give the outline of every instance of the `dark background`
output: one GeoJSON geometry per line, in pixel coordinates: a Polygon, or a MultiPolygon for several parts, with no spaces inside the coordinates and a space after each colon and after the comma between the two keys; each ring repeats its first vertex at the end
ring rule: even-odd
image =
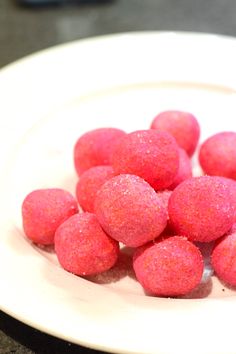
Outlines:
{"type": "MultiPolygon", "coordinates": [[[[64,0],[64,5],[47,6],[35,8],[19,6],[19,2],[12,0],[0,0],[0,67],[26,55],[51,46],[77,39],[117,32],[148,30],[164,30],[183,31],[206,32],[236,36],[236,0],[135,0],[91,1],[86,4],[86,0],[69,2],[64,0]]],[[[79,347],[39,332],[0,312],[0,354],[11,353],[48,353],[52,354],[69,353],[95,353],[95,351],[79,347]]]]}
{"type": "Polygon", "coordinates": [[[82,4],[78,2],[71,3],[67,0],[67,5],[59,6],[42,7],[35,9],[17,6],[17,0],[0,0],[0,67],[8,63],[28,54],[53,45],[81,38],[124,31],[151,30],[169,30],[206,32],[236,35],[236,0],[116,0],[104,2],[97,0],[97,3],[86,5],[86,0],[82,4]]]}

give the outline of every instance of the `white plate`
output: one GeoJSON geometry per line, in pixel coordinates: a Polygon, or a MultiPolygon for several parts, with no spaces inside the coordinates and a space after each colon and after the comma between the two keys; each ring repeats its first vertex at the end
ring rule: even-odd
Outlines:
{"type": "Polygon", "coordinates": [[[103,126],[115,126],[130,130],[148,127],[154,115],[165,109],[180,109],[190,111],[196,115],[202,125],[202,139],[215,131],[232,129],[236,130],[236,69],[236,39],[209,35],[178,33],[130,33],[80,41],[50,49],[17,62],[0,71],[0,210],[1,233],[0,238],[0,306],[2,310],[30,325],[58,337],[80,344],[102,350],[121,353],[184,354],[236,354],[235,342],[236,292],[223,287],[213,276],[213,287],[207,297],[199,299],[166,299],[146,296],[130,272],[126,272],[121,268],[97,279],[100,284],[77,277],[61,269],[52,253],[35,248],[25,239],[21,230],[20,208],[23,197],[34,188],[47,187],[64,187],[74,192],[76,177],[73,167],[72,156],[73,145],[78,136],[87,130],[103,126]]]}

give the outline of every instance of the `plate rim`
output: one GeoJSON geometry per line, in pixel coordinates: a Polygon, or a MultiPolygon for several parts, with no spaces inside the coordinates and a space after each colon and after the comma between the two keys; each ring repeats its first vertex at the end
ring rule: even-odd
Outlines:
{"type": "MultiPolygon", "coordinates": [[[[76,45],[80,45],[82,43],[93,45],[93,43],[109,39],[111,40],[125,36],[134,36],[134,37],[154,35],[155,36],[182,36],[191,36],[214,38],[219,38],[223,40],[227,39],[231,41],[231,40],[236,44],[236,39],[233,37],[223,35],[204,33],[190,32],[158,31],[141,31],[139,32],[126,32],[93,37],[84,39],[77,40],[64,44],[60,44],[53,47],[47,48],[40,51],[36,53],[31,54],[25,57],[7,65],[0,70],[0,78],[2,74],[6,75],[13,70],[17,70],[23,65],[27,65],[27,63],[38,58],[38,57],[47,55],[49,53],[54,55],[62,50],[66,50],[66,48],[72,47],[76,45]]],[[[82,345],[86,347],[104,351],[121,353],[132,352],[131,350],[126,351],[121,348],[109,348],[98,344],[85,341],[84,343],[81,339],[77,341],[73,338],[68,338],[68,336],[63,337],[63,334],[54,333],[53,329],[47,329],[45,332],[45,328],[40,325],[35,323],[12,311],[8,308],[3,308],[0,302],[1,310],[20,321],[32,327],[36,328],[53,336],[64,339],[64,340],[73,342],[73,343],[82,345]]],[[[205,308],[205,303],[210,299],[202,299],[199,302],[202,304],[199,306],[205,308]]],[[[228,308],[228,304],[232,302],[228,299],[224,302],[226,302],[226,308],[228,308]]],[[[210,300],[214,302],[218,302],[219,301],[211,298],[210,300]]],[[[182,302],[184,300],[178,300],[182,302]]],[[[1,259],[0,262],[1,265],[1,259]]]]}

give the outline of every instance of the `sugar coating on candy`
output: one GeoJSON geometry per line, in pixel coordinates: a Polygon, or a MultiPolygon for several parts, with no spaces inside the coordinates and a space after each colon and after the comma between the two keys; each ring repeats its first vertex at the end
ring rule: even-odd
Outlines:
{"type": "Polygon", "coordinates": [[[171,134],[176,140],[179,146],[185,150],[189,156],[192,156],[197,146],[199,140],[200,132],[200,127],[197,120],[191,113],[181,111],[171,110],[162,112],[155,117],[151,125],[151,128],[154,129],[167,132],[171,134]]]}
{"type": "Polygon", "coordinates": [[[112,166],[96,166],[89,169],[82,174],[77,184],[76,189],[76,194],[78,202],[82,209],[89,212],[94,212],[94,203],[97,192],[104,183],[114,176],[114,172],[112,166]]]}
{"type": "Polygon", "coordinates": [[[209,242],[218,238],[228,232],[234,221],[234,215],[235,211],[231,200],[230,189],[228,185],[221,177],[202,176],[188,179],[180,184],[173,192],[170,197],[168,209],[171,226],[173,227],[177,234],[185,236],[192,241],[209,242]]]}
{"type": "Polygon", "coordinates": [[[212,136],[205,141],[202,145],[200,149],[199,156],[199,161],[202,168],[205,173],[209,175],[223,176],[229,178],[236,179],[236,132],[222,132],[212,136]]]}
{"type": "Polygon", "coordinates": [[[137,247],[159,236],[166,226],[167,222],[167,214],[162,202],[152,187],[140,177],[133,175],[124,174],[112,178],[103,185],[97,194],[95,202],[95,212],[100,223],[104,230],[112,237],[116,240],[121,242],[127,246],[132,247],[137,247]]]}
{"type": "Polygon", "coordinates": [[[119,246],[118,242],[109,237],[103,230],[99,224],[95,215],[87,212],[72,216],[57,229],[55,236],[55,250],[60,264],[67,271],[77,275],[87,275],[98,274],[111,268],[117,261],[119,253],[119,246]]]}
{"type": "Polygon", "coordinates": [[[54,237],[56,229],[66,220],[73,215],[78,212],[78,206],[74,197],[68,192],[61,189],[53,188],[51,189],[42,189],[36,190],[27,195],[22,204],[22,210],[23,228],[26,236],[34,242],[43,245],[49,245],[54,243],[54,237]]]}
{"type": "Polygon", "coordinates": [[[120,129],[114,128],[100,128],[98,129],[92,130],[82,135],[77,141],[74,148],[74,162],[75,168],[79,176],[85,171],[90,168],[94,166],[105,165],[111,165],[111,155],[118,142],[126,133],[120,129]]]}
{"type": "Polygon", "coordinates": [[[203,259],[200,251],[196,246],[185,238],[180,236],[173,236],[163,240],[148,244],[137,249],[134,255],[133,264],[134,270],[137,278],[145,290],[155,295],[164,296],[176,296],[186,294],[195,288],[200,283],[203,272],[203,259]]]}
{"type": "Polygon", "coordinates": [[[159,132],[150,129],[150,130],[135,131],[123,137],[119,142],[112,156],[112,164],[115,174],[133,174],[143,178],[145,180],[156,190],[161,190],[166,188],[171,184],[172,184],[177,173],[179,164],[179,155],[178,146],[172,136],[164,132],[159,132]]]}
{"type": "Polygon", "coordinates": [[[217,241],[212,253],[211,258],[212,267],[219,278],[223,281],[227,283],[232,286],[236,286],[236,223],[230,232],[225,236],[217,241]]]}
{"type": "Polygon", "coordinates": [[[180,148],[179,151],[179,166],[178,171],[173,183],[168,187],[168,188],[172,190],[176,188],[177,186],[178,185],[185,180],[192,177],[192,166],[191,161],[185,150],[184,150],[180,148]]]}

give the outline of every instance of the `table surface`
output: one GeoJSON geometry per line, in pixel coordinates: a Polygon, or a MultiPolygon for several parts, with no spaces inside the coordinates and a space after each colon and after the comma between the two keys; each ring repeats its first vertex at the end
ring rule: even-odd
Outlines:
{"type": "MultiPolygon", "coordinates": [[[[189,31],[215,33],[236,36],[236,0],[231,0],[114,0],[99,3],[99,0],[95,3],[86,4],[72,3],[61,6],[55,6],[35,8],[23,7],[13,0],[0,0],[0,67],[31,53],[54,45],[92,36],[128,31],[154,30],[189,31]]],[[[90,354],[98,352],[89,349],[80,347],[55,338],[27,326],[5,314],[0,311],[0,354],[7,353],[57,353],[79,353],[90,354]]]]}

